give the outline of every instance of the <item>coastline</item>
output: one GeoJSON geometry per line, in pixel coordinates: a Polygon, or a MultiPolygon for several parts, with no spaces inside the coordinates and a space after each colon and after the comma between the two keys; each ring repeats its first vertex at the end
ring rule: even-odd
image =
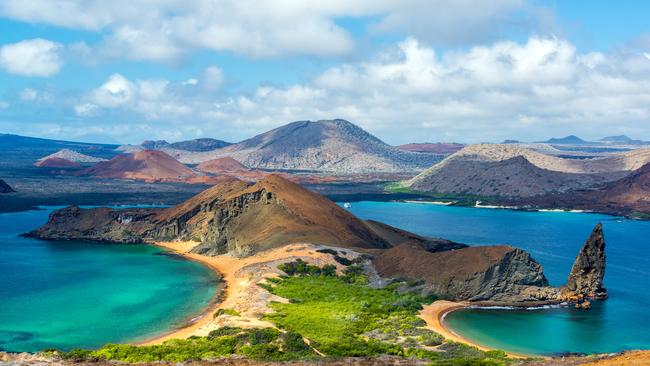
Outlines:
{"type": "Polygon", "coordinates": [[[137,345],[149,345],[160,344],[167,340],[177,338],[186,338],[191,336],[202,327],[206,325],[211,321],[214,314],[220,309],[228,290],[228,283],[225,278],[219,267],[215,265],[206,257],[188,252],[193,248],[187,243],[155,243],[148,243],[148,244],[165,249],[176,255],[199,263],[216,273],[219,277],[221,282],[218,286],[214,296],[210,301],[207,307],[198,315],[176,328],[135,343],[137,345]]]}
{"type": "Polygon", "coordinates": [[[287,301],[287,300],[268,293],[257,284],[261,281],[280,274],[275,265],[270,264],[290,258],[311,259],[322,265],[327,264],[336,265],[340,271],[342,267],[328,254],[317,252],[318,247],[310,244],[293,244],[259,253],[245,258],[238,258],[225,254],[212,257],[191,253],[191,249],[199,243],[193,242],[157,242],[149,244],[166,249],[173,253],[206,265],[220,276],[222,280],[222,288],[217,297],[218,301],[214,302],[199,316],[189,324],[133,344],[140,345],[157,345],[171,339],[186,338],[193,336],[207,336],[209,332],[224,326],[233,326],[245,328],[260,328],[275,327],[271,322],[260,319],[259,314],[269,311],[267,306],[269,301],[287,301]],[[215,316],[220,309],[234,309],[239,315],[225,315],[215,316]]]}
{"type": "MultiPolygon", "coordinates": [[[[427,324],[427,328],[432,330],[443,336],[445,339],[469,345],[477,348],[483,351],[491,351],[495,349],[480,344],[461,336],[445,326],[444,319],[448,314],[454,311],[467,308],[472,305],[468,302],[457,302],[445,300],[436,300],[432,304],[424,306],[419,315],[427,324]]],[[[549,359],[547,357],[506,352],[508,357],[517,359],[538,358],[549,359]]]]}

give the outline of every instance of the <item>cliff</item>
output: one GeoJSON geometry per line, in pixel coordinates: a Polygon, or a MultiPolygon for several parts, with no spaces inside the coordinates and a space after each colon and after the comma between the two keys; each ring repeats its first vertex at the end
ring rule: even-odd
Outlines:
{"type": "Polygon", "coordinates": [[[536,301],[546,301],[555,299],[556,291],[550,287],[541,267],[530,255],[523,250],[507,246],[469,247],[457,250],[432,253],[416,244],[403,244],[385,251],[375,259],[374,264],[379,274],[384,277],[396,277],[405,276],[411,279],[425,279],[427,287],[439,296],[456,300],[513,302],[536,301]]]}
{"type": "Polygon", "coordinates": [[[590,236],[584,244],[572,267],[567,283],[566,288],[574,294],[579,296],[581,295],[588,298],[607,298],[607,292],[603,284],[606,264],[605,245],[602,224],[598,223],[593,230],[590,236]]]}

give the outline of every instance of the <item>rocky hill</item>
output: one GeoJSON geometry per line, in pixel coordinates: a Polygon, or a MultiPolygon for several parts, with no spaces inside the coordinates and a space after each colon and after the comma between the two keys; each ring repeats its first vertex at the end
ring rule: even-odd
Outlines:
{"type": "Polygon", "coordinates": [[[333,202],[277,175],[271,175],[256,183],[251,184],[225,176],[211,188],[175,207],[167,208],[114,210],[107,208],[82,209],[73,206],[53,212],[50,216],[47,224],[27,235],[33,237],[54,240],[82,240],[125,243],[136,243],[144,241],[195,241],[192,252],[210,256],[226,253],[241,257],[247,257],[262,251],[295,243],[313,243],[371,253],[375,256],[374,265],[382,276],[422,279],[440,295],[461,299],[500,301],[557,301],[558,289],[549,287],[540,266],[525,251],[505,246],[472,247],[440,239],[429,239],[377,222],[364,222],[333,202]]]}
{"type": "Polygon", "coordinates": [[[196,175],[191,169],[176,160],[164,152],[155,150],[146,150],[128,154],[121,154],[108,161],[98,163],[82,172],[84,174],[102,178],[110,178],[142,180],[151,182],[158,181],[175,181],[187,179],[196,175]]]}
{"type": "Polygon", "coordinates": [[[96,157],[80,153],[76,151],[69,149],[62,149],[57,152],[46,156],[38,160],[36,163],[37,166],[47,166],[42,163],[46,161],[55,162],[59,162],[66,161],[80,164],[95,163],[99,162],[106,161],[106,159],[96,157]]]}
{"type": "MultiPolygon", "coordinates": [[[[384,277],[393,277],[406,276],[413,279],[425,279],[436,294],[457,299],[476,301],[510,301],[530,287],[543,288],[549,285],[540,265],[531,258],[529,254],[521,250],[507,246],[471,247],[450,251],[432,253],[415,244],[403,244],[385,251],[377,257],[374,263],[379,274],[384,277]]],[[[555,293],[552,289],[546,296],[537,296],[524,299],[529,301],[548,300],[555,297],[555,293]]]]}
{"type": "Polygon", "coordinates": [[[197,167],[198,170],[206,173],[217,174],[222,174],[244,172],[250,171],[250,169],[231,157],[225,157],[223,158],[219,158],[207,161],[200,164],[197,167]]]}
{"type": "Polygon", "coordinates": [[[418,191],[431,191],[439,193],[464,194],[487,196],[512,197],[528,197],[541,195],[551,192],[563,192],[571,190],[588,188],[600,185],[608,181],[605,175],[593,174],[586,174],[566,173],[548,170],[540,168],[530,162],[523,156],[517,156],[508,159],[499,161],[467,160],[453,159],[440,164],[425,174],[421,174],[409,181],[409,187],[418,191]]]}
{"type": "Polygon", "coordinates": [[[16,192],[12,189],[12,187],[7,184],[4,180],[0,179],[0,194],[16,192]]]}
{"type": "Polygon", "coordinates": [[[262,250],[293,243],[310,242],[341,247],[386,248],[391,245],[368,227],[365,223],[331,201],[278,176],[271,175],[253,185],[233,178],[224,178],[214,186],[180,205],[168,209],[132,210],[111,210],[103,208],[87,210],[71,207],[53,213],[47,225],[33,233],[38,237],[56,239],[84,238],[90,240],[120,242],[137,242],[143,240],[196,240],[202,242],[193,250],[200,254],[215,255],[228,252],[238,256],[246,256],[262,250]]]}
{"type": "Polygon", "coordinates": [[[79,163],[75,162],[62,158],[56,157],[49,157],[42,160],[37,161],[34,165],[38,167],[51,168],[78,168],[83,166],[79,163]]]}
{"type": "Polygon", "coordinates": [[[442,156],[436,154],[418,153],[400,150],[387,144],[355,125],[345,120],[328,120],[326,121],[304,121],[294,122],[243,141],[212,152],[192,153],[184,151],[168,149],[164,150],[184,163],[195,164],[221,157],[231,157],[248,167],[253,168],[277,170],[307,170],[342,173],[419,171],[441,160],[442,156]]]}
{"type": "Polygon", "coordinates": [[[639,149],[595,159],[569,159],[552,156],[517,145],[507,144],[478,144],[468,146],[457,152],[411,179],[403,183],[407,187],[417,190],[444,193],[462,193],[491,196],[512,197],[528,197],[558,192],[597,188],[628,175],[633,170],[650,161],[650,148],[639,149]]]}
{"type": "Polygon", "coordinates": [[[574,191],[562,194],[550,194],[525,200],[517,200],[506,202],[506,204],[527,205],[543,208],[555,207],[590,210],[618,215],[650,215],[650,162],[622,179],[607,184],[598,189],[574,191]]]}
{"type": "Polygon", "coordinates": [[[397,146],[395,147],[399,149],[407,151],[425,153],[441,154],[445,155],[454,153],[462,149],[464,146],[463,144],[455,143],[411,143],[397,146]]]}

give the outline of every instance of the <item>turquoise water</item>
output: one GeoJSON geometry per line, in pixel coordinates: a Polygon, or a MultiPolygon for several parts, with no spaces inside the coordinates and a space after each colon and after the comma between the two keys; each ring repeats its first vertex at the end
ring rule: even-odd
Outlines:
{"type": "Polygon", "coordinates": [[[599,214],[558,212],[524,212],[508,210],[467,208],[396,202],[360,202],[352,204],[351,211],[362,218],[378,220],[423,235],[441,237],[469,244],[508,244],[528,250],[543,266],[550,282],[556,286],[564,283],[577,253],[597,222],[603,222],[606,241],[607,267],[605,283],[611,297],[606,301],[594,303],[590,311],[580,311],[569,308],[513,311],[509,310],[485,310],[473,309],[454,312],[446,317],[445,322],[452,330],[480,344],[519,353],[551,355],[571,352],[582,353],[611,352],[627,349],[650,348],[650,247],[650,222],[627,220],[599,214]]]}
{"type": "Polygon", "coordinates": [[[210,302],[216,291],[218,280],[214,273],[201,265],[166,253],[155,247],[144,245],[108,245],[73,242],[53,242],[21,238],[16,235],[33,229],[45,223],[50,210],[0,214],[0,349],[8,351],[36,351],[48,348],[70,349],[75,347],[94,348],[109,342],[124,342],[141,340],[177,327],[202,311],[210,302]]]}

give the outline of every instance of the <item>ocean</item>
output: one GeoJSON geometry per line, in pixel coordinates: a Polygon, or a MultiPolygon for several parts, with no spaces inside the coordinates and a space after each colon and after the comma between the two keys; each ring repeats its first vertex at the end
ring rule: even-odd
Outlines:
{"type": "Polygon", "coordinates": [[[51,208],[47,210],[0,214],[0,350],[17,352],[49,349],[96,348],[106,343],[129,342],[143,340],[176,328],[203,311],[217,292],[219,278],[205,266],[168,253],[151,245],[111,245],[76,242],[55,242],[24,238],[17,236],[45,223],[51,208]]]}
{"type": "Polygon", "coordinates": [[[544,355],[556,355],[570,353],[590,353],[613,352],[630,349],[650,349],[650,280],[650,222],[638,221],[592,213],[548,212],[528,212],[498,209],[454,207],[426,204],[395,202],[359,202],[351,204],[350,211],[363,219],[373,219],[426,236],[439,237],[473,245],[507,244],[527,250],[542,265],[551,284],[558,286],[564,284],[577,254],[596,223],[603,222],[606,245],[607,263],[605,285],[609,293],[609,300],[594,303],[589,311],[566,308],[540,309],[536,310],[472,309],[453,312],[445,318],[445,324],[453,331],[480,344],[517,353],[544,355]]]}

